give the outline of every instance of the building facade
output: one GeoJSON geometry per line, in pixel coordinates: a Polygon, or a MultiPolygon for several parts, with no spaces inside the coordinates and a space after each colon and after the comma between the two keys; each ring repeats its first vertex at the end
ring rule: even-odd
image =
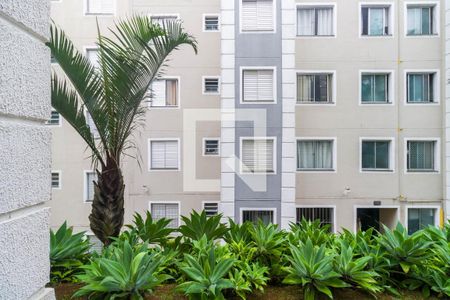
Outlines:
{"type": "MultiPolygon", "coordinates": [[[[175,0],[171,1],[143,0],[61,0],[52,2],[52,18],[72,39],[77,47],[95,63],[96,19],[105,35],[115,20],[135,13],[149,14],[156,23],[166,19],[179,19],[187,31],[197,38],[199,45],[198,56],[185,47],[174,53],[162,76],[153,85],[144,127],[136,137],[140,162],[126,158],[124,165],[126,188],[126,223],[130,222],[134,212],[151,211],[154,216],[171,218],[173,227],[180,225],[180,216],[203,208],[210,214],[221,213],[237,222],[261,220],[279,224],[283,229],[302,218],[321,220],[337,232],[342,228],[353,230],[404,223],[411,232],[429,224],[439,225],[449,217],[447,167],[450,163],[447,148],[448,140],[446,61],[446,4],[436,0],[387,1],[327,0],[304,1],[294,0],[175,0]]],[[[59,226],[64,220],[81,230],[89,230],[88,216],[91,208],[93,172],[86,146],[69,125],[54,112],[49,126],[53,126],[52,225],[59,226]]]]}

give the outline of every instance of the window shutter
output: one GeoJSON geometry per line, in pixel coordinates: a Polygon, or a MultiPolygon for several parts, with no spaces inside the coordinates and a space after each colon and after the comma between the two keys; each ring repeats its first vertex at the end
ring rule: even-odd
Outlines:
{"type": "Polygon", "coordinates": [[[273,140],[244,140],[242,144],[242,158],[241,158],[245,172],[259,173],[270,172],[274,172],[274,162],[273,160],[274,156],[273,149],[274,147],[273,140]]]}
{"type": "Polygon", "coordinates": [[[243,73],[243,102],[251,102],[262,101],[266,102],[270,101],[274,101],[274,91],[273,87],[274,83],[273,70],[245,70],[243,73]]]}
{"type": "Polygon", "coordinates": [[[204,203],[204,209],[207,216],[208,217],[214,216],[218,214],[218,203],[210,202],[212,203],[204,203]]]}
{"type": "Polygon", "coordinates": [[[152,84],[151,92],[152,92],[151,106],[156,107],[161,107],[166,106],[166,80],[155,80],[152,84]]]}
{"type": "Polygon", "coordinates": [[[242,0],[242,16],[241,20],[242,24],[242,31],[273,31],[274,21],[273,0],[242,0]]]}
{"type": "Polygon", "coordinates": [[[247,172],[251,172],[255,169],[255,165],[254,148],[254,141],[252,140],[244,140],[242,144],[242,156],[241,158],[243,166],[243,171],[247,172]]]}
{"type": "Polygon", "coordinates": [[[101,0],[101,12],[104,14],[113,14],[114,12],[114,0],[101,0]]]}
{"type": "Polygon", "coordinates": [[[96,127],[92,117],[89,113],[86,113],[87,120],[87,124],[89,127],[91,132],[95,139],[100,137],[99,134],[97,127],[96,127]]]}
{"type": "Polygon", "coordinates": [[[86,201],[88,202],[92,202],[94,197],[94,180],[97,180],[97,177],[95,172],[88,172],[90,173],[86,173],[86,201]]]}
{"type": "Polygon", "coordinates": [[[99,53],[98,49],[89,49],[87,50],[86,51],[86,55],[88,59],[95,68],[98,68],[99,66],[99,61],[98,57],[99,53]]]}
{"type": "Polygon", "coordinates": [[[178,221],[179,216],[178,211],[178,204],[174,204],[170,203],[169,204],[159,203],[153,203],[155,204],[151,204],[151,212],[152,216],[155,221],[159,220],[163,218],[171,219],[171,221],[168,226],[168,227],[172,228],[176,228],[179,226],[178,221]]]}
{"type": "Polygon", "coordinates": [[[165,154],[166,158],[165,167],[169,169],[177,169],[178,167],[178,142],[176,141],[169,141],[165,142],[165,146],[166,144],[165,154]]]}
{"type": "Polygon", "coordinates": [[[89,13],[96,14],[101,12],[101,9],[102,5],[101,0],[87,0],[87,12],[89,13]]]}

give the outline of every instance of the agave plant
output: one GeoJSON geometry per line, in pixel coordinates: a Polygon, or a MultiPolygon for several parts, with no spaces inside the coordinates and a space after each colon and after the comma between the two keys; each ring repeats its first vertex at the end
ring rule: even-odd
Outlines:
{"type": "Polygon", "coordinates": [[[92,157],[99,178],[94,183],[94,196],[91,215],[89,217],[91,229],[102,242],[107,245],[111,243],[110,237],[119,236],[124,219],[124,181],[121,168],[121,162],[124,155],[134,155],[128,151],[136,146],[131,138],[141,124],[146,111],[142,103],[147,94],[151,84],[158,75],[168,56],[182,44],[191,45],[196,52],[197,46],[195,39],[183,31],[180,22],[168,21],[162,27],[153,22],[149,16],[134,16],[129,19],[117,22],[112,39],[98,33],[99,67],[95,66],[75,48],[73,44],[63,31],[54,26],[51,27],[50,40],[47,44],[66,77],[61,77],[54,72],[52,79],[51,96],[52,106],[70,124],[86,143],[92,152],[92,157]],[[86,115],[90,116],[98,133],[98,140],[94,135],[87,121],[86,115]]]}
{"type": "Polygon", "coordinates": [[[277,228],[279,227],[275,224],[269,224],[265,225],[263,222],[259,221],[258,224],[254,225],[250,227],[250,232],[252,243],[255,248],[255,259],[261,263],[265,265],[270,265],[270,262],[276,262],[281,256],[284,250],[284,244],[285,240],[284,233],[277,228]]]}
{"type": "Polygon", "coordinates": [[[315,300],[317,293],[323,293],[331,299],[333,298],[331,288],[342,288],[350,286],[340,279],[340,275],[333,270],[333,263],[334,255],[326,253],[325,245],[318,246],[314,246],[311,240],[308,239],[305,244],[301,243],[300,246],[290,245],[291,258],[289,258],[290,266],[286,268],[289,274],[283,281],[283,283],[288,284],[301,285],[304,289],[304,300],[315,300]]]}
{"type": "Polygon", "coordinates": [[[139,247],[133,247],[126,241],[118,246],[113,244],[104,251],[103,256],[95,258],[88,264],[82,267],[86,272],[78,277],[85,285],[74,294],[74,297],[78,297],[87,296],[91,299],[144,299],[144,294],[153,292],[154,288],[171,277],[161,273],[160,266],[163,259],[157,254],[151,254],[148,250],[148,245],[144,244],[139,247]]]}
{"type": "Polygon", "coordinates": [[[147,211],[145,221],[139,213],[135,213],[134,218],[133,225],[125,225],[130,229],[136,232],[137,236],[144,242],[150,244],[158,244],[165,245],[170,235],[174,230],[168,227],[168,224],[172,221],[169,219],[163,218],[156,221],[153,220],[151,213],[147,211]]]}
{"type": "Polygon", "coordinates": [[[233,289],[237,296],[238,295],[243,300],[247,299],[247,294],[251,293],[252,291],[250,282],[246,280],[245,272],[241,270],[237,269],[236,269],[229,271],[229,279],[233,286],[233,289]]]}
{"type": "Polygon", "coordinates": [[[207,251],[196,257],[186,254],[184,257],[184,261],[180,267],[181,269],[189,279],[189,280],[181,284],[177,288],[177,290],[182,292],[191,299],[212,300],[221,299],[225,299],[223,293],[224,289],[232,289],[234,286],[232,281],[225,277],[235,262],[235,259],[216,255],[216,250],[214,247],[210,247],[207,251]]]}
{"type": "Polygon", "coordinates": [[[222,214],[217,215],[209,217],[207,216],[205,211],[203,211],[199,214],[197,211],[192,211],[189,218],[184,216],[182,218],[184,224],[179,227],[178,231],[185,237],[192,240],[198,240],[205,236],[209,240],[214,240],[222,238],[226,234],[228,230],[227,226],[221,223],[222,214]]]}
{"type": "Polygon", "coordinates": [[[366,270],[368,264],[372,258],[369,256],[355,258],[354,249],[345,242],[346,241],[340,240],[340,253],[335,257],[334,264],[334,269],[341,276],[342,280],[356,287],[364,290],[375,296],[375,294],[382,292],[383,288],[379,286],[377,280],[379,276],[376,272],[366,270]]]}
{"type": "Polygon", "coordinates": [[[410,271],[411,267],[415,265],[419,265],[431,255],[431,251],[430,250],[433,243],[425,240],[421,231],[416,232],[410,236],[401,223],[398,223],[396,228],[392,230],[383,225],[384,230],[384,234],[380,235],[379,242],[386,251],[391,264],[398,264],[403,272],[406,274],[410,271]]]}
{"type": "Polygon", "coordinates": [[[324,225],[320,223],[320,220],[310,221],[302,219],[300,223],[290,225],[291,230],[289,236],[289,241],[294,244],[301,242],[305,243],[309,238],[313,244],[316,245],[328,244],[332,240],[331,227],[328,223],[324,225]]]}
{"type": "Polygon", "coordinates": [[[88,253],[90,246],[89,242],[85,236],[85,232],[81,232],[73,235],[73,230],[71,227],[67,227],[67,223],[65,221],[56,232],[50,229],[50,252],[51,274],[51,283],[62,282],[76,282],[76,275],[80,272],[80,268],[87,259],[88,253]]]}
{"type": "Polygon", "coordinates": [[[250,222],[245,222],[241,224],[239,224],[235,223],[231,218],[228,220],[229,224],[229,229],[224,235],[224,240],[228,243],[230,244],[234,242],[237,243],[243,242],[245,244],[251,242],[250,228],[254,225],[250,222]]]}

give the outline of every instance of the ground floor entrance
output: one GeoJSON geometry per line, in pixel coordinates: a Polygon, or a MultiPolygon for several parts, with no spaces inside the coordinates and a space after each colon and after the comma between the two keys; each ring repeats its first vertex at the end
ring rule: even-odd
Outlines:
{"type": "Polygon", "coordinates": [[[356,208],[356,230],[360,230],[365,231],[369,229],[369,228],[373,228],[378,231],[383,231],[383,224],[390,228],[395,227],[398,221],[398,208],[390,208],[366,207],[356,208]]]}

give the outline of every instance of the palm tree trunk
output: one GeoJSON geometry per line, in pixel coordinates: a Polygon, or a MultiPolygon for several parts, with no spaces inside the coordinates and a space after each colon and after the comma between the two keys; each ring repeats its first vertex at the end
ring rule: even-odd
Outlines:
{"type": "Polygon", "coordinates": [[[101,173],[97,169],[98,178],[97,182],[94,182],[94,197],[92,205],[92,211],[89,217],[91,229],[104,245],[107,246],[111,243],[110,237],[118,237],[124,221],[124,192],[125,186],[120,168],[113,159],[108,158],[106,166],[103,167],[101,173]]]}

